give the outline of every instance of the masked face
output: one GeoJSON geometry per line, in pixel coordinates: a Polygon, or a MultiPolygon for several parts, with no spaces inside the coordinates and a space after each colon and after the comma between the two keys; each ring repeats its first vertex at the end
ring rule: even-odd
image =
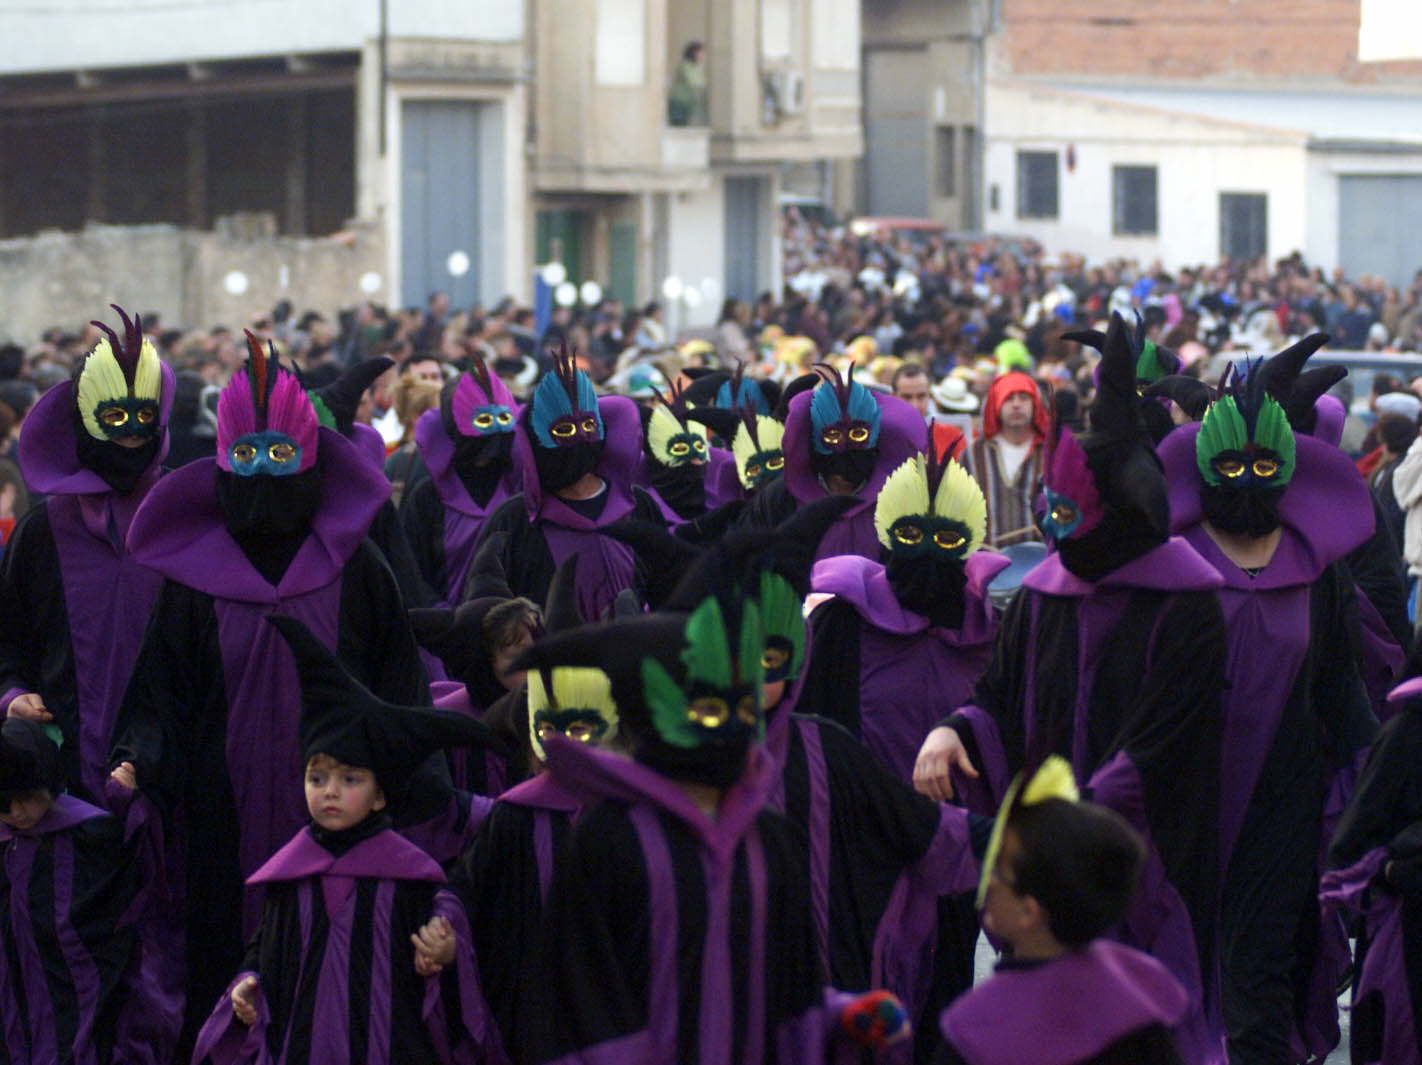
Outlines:
{"type": "Polygon", "coordinates": [[[233,474],[239,477],[265,476],[280,477],[292,476],[302,470],[302,447],[286,433],[268,429],[258,432],[245,434],[234,441],[227,450],[228,467],[233,474]]]}
{"type": "Polygon", "coordinates": [[[853,380],[852,371],[847,383],[837,378],[823,381],[814,390],[810,405],[813,450],[820,455],[840,455],[851,452],[865,452],[877,449],[881,423],[881,414],[877,403],[867,389],[853,380]]]}
{"type": "Polygon", "coordinates": [[[610,679],[603,671],[594,668],[561,666],[546,670],[531,670],[528,675],[528,702],[531,742],[535,756],[541,761],[545,758],[544,742],[556,735],[581,743],[599,745],[611,740],[617,733],[618,715],[611,693],[610,679]]]}
{"type": "Polygon", "coordinates": [[[1224,532],[1260,537],[1279,527],[1278,506],[1295,467],[1296,442],[1282,407],[1260,389],[1257,381],[1247,382],[1209,407],[1196,438],[1196,463],[1202,478],[1201,503],[1208,520],[1224,532]]]}
{"type": "Polygon", "coordinates": [[[536,443],[544,449],[562,449],[599,444],[603,441],[604,427],[591,381],[583,371],[575,369],[570,362],[558,361],[554,372],[545,376],[536,389],[531,404],[532,411],[531,426],[536,443]]]}
{"type": "Polygon", "coordinates": [[[1043,497],[1038,509],[1038,523],[1044,534],[1057,544],[1087,535],[1100,525],[1105,515],[1105,506],[1085,451],[1070,430],[1063,428],[1055,440],[1045,463],[1043,497]]]}
{"type": "Polygon", "coordinates": [[[160,406],[162,383],[161,363],[153,344],[142,335],[141,322],[124,317],[125,336],[122,341],[112,330],[100,325],[107,334],[86,357],[76,383],[75,398],[84,431],[95,441],[131,442],[155,439],[160,433],[160,406]]]}
{"type": "Polygon", "coordinates": [[[258,338],[248,333],[249,360],[222,391],[218,401],[218,466],[239,478],[261,477],[289,477],[315,468],[319,435],[319,419],[315,407],[296,375],[280,367],[270,349],[264,351],[258,338]]]}

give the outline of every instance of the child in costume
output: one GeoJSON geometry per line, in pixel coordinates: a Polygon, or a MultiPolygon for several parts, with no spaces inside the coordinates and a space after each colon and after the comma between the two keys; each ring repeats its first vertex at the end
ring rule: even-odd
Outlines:
{"type": "Polygon", "coordinates": [[[21,718],[9,718],[0,728],[0,1020],[4,1041],[0,1057],[7,1065],[51,1065],[56,1062],[167,1065],[176,1033],[176,1015],[162,1003],[159,989],[142,967],[144,952],[154,949],[145,915],[149,894],[143,889],[153,875],[141,833],[126,837],[123,821],[65,792],[60,751],[48,733],[58,731],[21,718]]]}
{"type": "Polygon", "coordinates": [[[999,813],[985,860],[979,898],[985,928],[1007,944],[1007,954],[993,978],[975,988],[943,1013],[939,1026],[946,1041],[937,1061],[943,1065],[1176,1065],[1182,1061],[1169,1030],[1186,1012],[1187,993],[1159,962],[1133,949],[1100,938],[1126,914],[1145,852],[1126,822],[1106,808],[1079,802],[1069,763],[1051,755],[1028,781],[1026,772],[1017,776],[999,813]]]}
{"type": "Polygon", "coordinates": [[[455,1060],[439,986],[415,972],[411,936],[418,930],[445,875],[427,854],[397,833],[385,812],[388,795],[403,785],[429,754],[443,747],[487,741],[487,731],[475,720],[451,711],[398,707],[379,701],[347,674],[334,656],[299,620],[271,617],[297,659],[302,691],[301,743],[305,764],[305,800],[312,821],[247,880],[266,889],[262,922],[239,972],[198,1037],[195,1063],[282,1062],[447,1062],[455,1060]]]}

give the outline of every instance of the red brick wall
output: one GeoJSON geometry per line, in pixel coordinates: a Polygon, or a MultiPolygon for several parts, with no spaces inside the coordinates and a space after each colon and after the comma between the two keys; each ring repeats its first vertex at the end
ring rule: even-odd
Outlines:
{"type": "Polygon", "coordinates": [[[1002,0],[1003,26],[1002,53],[1014,73],[1139,78],[1285,81],[1304,80],[1367,84],[1422,80],[1422,61],[1361,64],[1357,58],[1360,0],[1015,0],[1002,0]]]}

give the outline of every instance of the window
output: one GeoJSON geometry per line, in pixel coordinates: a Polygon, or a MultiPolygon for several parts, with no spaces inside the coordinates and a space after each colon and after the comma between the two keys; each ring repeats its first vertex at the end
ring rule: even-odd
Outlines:
{"type": "Polygon", "coordinates": [[[788,59],[792,56],[793,18],[791,0],[762,0],[760,8],[761,57],[767,60],[779,60],[788,59]]]}
{"type": "Polygon", "coordinates": [[[956,129],[950,126],[937,126],[935,141],[936,189],[937,196],[947,198],[956,197],[957,191],[956,129]]]}
{"type": "Polygon", "coordinates": [[[1017,217],[1024,219],[1036,218],[1053,219],[1058,217],[1058,154],[1053,151],[1020,151],[1017,155],[1017,217]]]}
{"type": "Polygon", "coordinates": [[[597,0],[594,64],[596,84],[606,86],[641,86],[646,80],[646,0],[597,0]]]}
{"type": "Polygon", "coordinates": [[[1157,168],[1153,166],[1127,166],[1113,166],[1113,234],[1118,235],[1155,235],[1158,231],[1157,192],[1157,168]]]}
{"type": "Polygon", "coordinates": [[[1253,261],[1265,256],[1267,248],[1267,195],[1260,193],[1221,193],[1219,198],[1220,206],[1220,248],[1222,257],[1238,261],[1253,261]]]}

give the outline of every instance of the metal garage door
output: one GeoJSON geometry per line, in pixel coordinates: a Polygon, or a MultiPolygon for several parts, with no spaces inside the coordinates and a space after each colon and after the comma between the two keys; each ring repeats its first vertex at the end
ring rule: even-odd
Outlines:
{"type": "Polygon", "coordinates": [[[455,308],[466,307],[477,300],[481,281],[480,225],[481,161],[480,154],[481,112],[487,105],[458,101],[406,101],[401,111],[401,298],[406,305],[420,305],[435,289],[449,292],[455,308]]]}
{"type": "Polygon", "coordinates": [[[927,217],[929,212],[929,189],[927,108],[929,75],[927,50],[880,49],[868,51],[865,56],[866,213],[871,216],[927,217]]]}
{"type": "Polygon", "coordinates": [[[750,176],[726,177],[724,188],[724,226],[725,292],[727,297],[750,301],[756,299],[769,272],[762,273],[760,266],[762,243],[762,214],[767,195],[765,178],[750,176]]]}
{"type": "Polygon", "coordinates": [[[1365,273],[1379,275],[1395,286],[1409,283],[1417,270],[1422,267],[1422,246],[1416,238],[1422,226],[1422,175],[1345,175],[1340,177],[1339,198],[1339,262],[1348,276],[1355,277],[1365,273]]]}

